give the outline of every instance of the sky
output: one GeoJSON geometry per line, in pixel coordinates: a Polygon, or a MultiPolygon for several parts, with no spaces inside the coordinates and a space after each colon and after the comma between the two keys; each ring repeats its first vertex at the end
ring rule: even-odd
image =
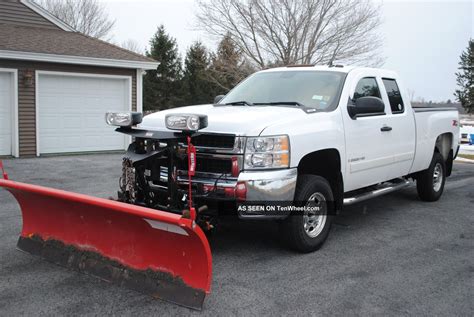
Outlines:
{"type": "MultiPolygon", "coordinates": [[[[455,74],[462,51],[466,49],[469,39],[474,37],[474,0],[374,0],[375,4],[381,4],[382,24],[379,31],[383,38],[382,44],[385,60],[384,67],[398,72],[407,88],[414,92],[415,98],[437,101],[454,100],[453,92],[456,88],[455,74]]],[[[159,25],[163,24],[170,35],[176,38],[180,51],[184,57],[186,49],[195,41],[199,40],[212,49],[216,47],[216,41],[197,29],[195,17],[196,4],[194,0],[101,0],[105,5],[111,18],[116,20],[112,39],[119,44],[133,38],[144,50],[159,25]]]]}

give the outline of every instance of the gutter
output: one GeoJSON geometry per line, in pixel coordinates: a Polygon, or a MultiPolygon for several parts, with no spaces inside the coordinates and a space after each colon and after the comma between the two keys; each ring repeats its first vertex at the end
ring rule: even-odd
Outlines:
{"type": "Polygon", "coordinates": [[[26,60],[33,61],[56,63],[81,65],[100,66],[120,68],[151,70],[157,68],[159,64],[158,62],[152,62],[124,60],[112,59],[89,57],[62,55],[39,53],[18,51],[0,50],[0,59],[26,60]]]}

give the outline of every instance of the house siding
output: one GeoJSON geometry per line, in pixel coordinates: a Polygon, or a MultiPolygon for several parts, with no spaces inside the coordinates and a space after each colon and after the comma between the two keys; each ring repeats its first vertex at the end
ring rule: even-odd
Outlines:
{"type": "Polygon", "coordinates": [[[35,97],[36,86],[35,77],[33,74],[33,84],[27,88],[24,84],[24,76],[26,71],[49,71],[81,73],[99,74],[129,76],[132,78],[132,108],[135,112],[137,108],[137,92],[136,69],[126,69],[102,67],[50,63],[26,61],[8,60],[0,60],[0,68],[9,68],[18,69],[18,104],[19,136],[19,153],[21,157],[36,156],[36,102],[35,97]]]}
{"type": "Polygon", "coordinates": [[[0,24],[9,24],[22,26],[37,27],[60,30],[60,28],[53,23],[43,17],[24,5],[18,1],[12,0],[0,0],[0,24]]]}

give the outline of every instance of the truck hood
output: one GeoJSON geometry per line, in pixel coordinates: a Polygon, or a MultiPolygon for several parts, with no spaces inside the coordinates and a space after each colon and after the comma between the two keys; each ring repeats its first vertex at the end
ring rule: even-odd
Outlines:
{"type": "Polygon", "coordinates": [[[156,130],[160,131],[167,130],[165,126],[165,116],[174,113],[180,113],[208,115],[208,127],[199,131],[206,132],[233,134],[245,136],[258,136],[266,128],[272,125],[295,120],[295,121],[308,115],[299,108],[268,106],[228,106],[200,105],[198,106],[190,106],[171,109],[157,112],[144,117],[143,121],[138,128],[149,130],[156,130]]]}

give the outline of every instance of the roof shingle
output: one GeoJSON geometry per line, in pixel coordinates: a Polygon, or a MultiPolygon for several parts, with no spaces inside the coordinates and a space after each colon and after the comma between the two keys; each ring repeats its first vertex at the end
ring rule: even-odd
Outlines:
{"type": "Polygon", "coordinates": [[[132,61],[139,62],[156,62],[155,60],[135,53],[106,42],[90,37],[78,32],[69,32],[61,30],[57,30],[41,28],[27,27],[5,24],[0,24],[0,50],[16,51],[38,53],[97,58],[132,61]]]}

